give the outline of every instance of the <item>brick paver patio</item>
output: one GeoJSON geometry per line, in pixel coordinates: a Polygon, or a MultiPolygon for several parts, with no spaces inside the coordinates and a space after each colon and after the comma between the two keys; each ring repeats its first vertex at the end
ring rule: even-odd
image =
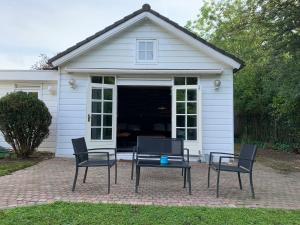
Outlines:
{"type": "Polygon", "coordinates": [[[225,173],[221,174],[220,189],[220,198],[215,198],[215,188],[216,174],[212,171],[211,188],[207,190],[207,168],[206,164],[192,163],[192,195],[189,196],[187,190],[183,188],[183,183],[180,170],[150,168],[142,170],[139,194],[135,194],[134,189],[134,181],[130,180],[130,162],[120,162],[118,165],[118,184],[113,184],[114,171],[112,168],[112,179],[111,194],[107,194],[107,168],[90,168],[89,171],[86,184],[82,183],[84,169],[80,170],[78,182],[74,194],[71,189],[74,173],[74,162],[70,159],[64,159],[56,158],[44,161],[32,167],[16,172],[11,175],[0,177],[0,208],[11,207],[15,206],[51,202],[59,200],[66,201],[108,202],[115,203],[144,204],[175,205],[225,206],[230,207],[260,207],[283,208],[300,208],[300,173],[281,174],[258,163],[255,164],[254,175],[254,182],[256,194],[256,199],[252,200],[249,190],[249,185],[248,176],[242,176],[242,180],[244,185],[244,190],[239,190],[238,185],[238,179],[235,174],[225,173]]]}

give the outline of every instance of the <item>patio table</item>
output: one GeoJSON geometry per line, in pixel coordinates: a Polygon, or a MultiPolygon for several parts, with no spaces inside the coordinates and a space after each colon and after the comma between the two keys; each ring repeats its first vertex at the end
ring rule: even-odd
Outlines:
{"type": "Polygon", "coordinates": [[[167,164],[161,164],[159,160],[148,160],[142,159],[144,160],[138,160],[136,164],[136,177],[135,192],[138,193],[138,189],[140,178],[140,171],[141,167],[147,167],[166,168],[179,168],[184,169],[184,189],[186,186],[186,174],[187,176],[189,187],[189,193],[191,196],[191,167],[189,163],[185,161],[169,161],[169,163],[167,164]],[[187,171],[187,175],[186,173],[187,171]]]}

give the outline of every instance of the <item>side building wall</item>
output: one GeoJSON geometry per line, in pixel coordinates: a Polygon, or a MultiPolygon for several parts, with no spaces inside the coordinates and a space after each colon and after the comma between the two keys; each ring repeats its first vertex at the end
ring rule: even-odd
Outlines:
{"type": "MultiPolygon", "coordinates": [[[[0,97],[4,96],[8,93],[16,91],[33,91],[38,92],[39,99],[45,103],[49,110],[52,116],[52,123],[50,127],[50,134],[47,139],[45,139],[38,149],[40,151],[46,151],[55,153],[56,149],[56,141],[57,107],[57,81],[58,71],[32,71],[28,70],[22,71],[12,71],[6,70],[4,71],[0,71],[0,97]]],[[[10,146],[4,139],[3,135],[0,132],[0,146],[10,148],[10,146]]]]}

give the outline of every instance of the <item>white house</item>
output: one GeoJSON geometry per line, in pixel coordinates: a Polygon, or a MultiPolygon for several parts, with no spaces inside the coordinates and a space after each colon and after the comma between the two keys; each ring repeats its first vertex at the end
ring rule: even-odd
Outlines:
{"type": "MultiPolygon", "coordinates": [[[[39,98],[47,104],[53,116],[53,121],[49,138],[41,145],[40,150],[55,151],[56,156],[71,156],[73,152],[71,139],[84,136],[89,147],[118,147],[120,152],[130,151],[136,140],[136,135],[144,135],[185,138],[185,147],[190,149],[191,155],[207,154],[211,151],[233,152],[234,145],[233,78],[234,72],[242,68],[243,64],[241,60],[209,43],[167,18],[153,10],[146,4],[138,10],[53,57],[49,61],[56,69],[48,71],[0,71],[0,95],[13,91],[21,90],[38,93],[39,98]]],[[[6,145],[2,138],[0,145],[6,145]]]]}

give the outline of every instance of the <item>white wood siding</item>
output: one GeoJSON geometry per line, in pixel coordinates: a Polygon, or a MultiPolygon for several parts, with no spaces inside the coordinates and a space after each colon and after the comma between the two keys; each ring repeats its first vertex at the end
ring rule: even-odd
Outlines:
{"type": "MultiPolygon", "coordinates": [[[[57,109],[57,94],[52,95],[54,94],[49,93],[48,86],[54,86],[56,89],[56,82],[52,81],[27,81],[25,76],[24,79],[19,81],[5,81],[1,80],[0,83],[0,97],[1,97],[15,90],[15,84],[19,84],[21,83],[24,85],[38,85],[40,86],[40,90],[39,97],[45,103],[49,110],[52,116],[52,123],[50,127],[50,133],[49,137],[45,140],[43,142],[38,149],[40,151],[44,151],[55,152],[56,144],[56,131],[57,109]]],[[[11,147],[5,141],[1,133],[0,136],[0,146],[7,147],[11,147]]],[[[4,73],[6,73],[8,78],[10,75],[10,71],[8,71],[4,73]]],[[[25,73],[26,75],[30,73],[25,73]]],[[[18,72],[21,73],[23,72],[18,72]]]]}
{"type": "Polygon", "coordinates": [[[203,153],[208,154],[212,151],[233,153],[234,145],[234,133],[233,124],[234,120],[233,103],[233,75],[232,70],[228,69],[220,76],[200,76],[200,83],[202,90],[202,133],[203,153]],[[219,89],[215,90],[213,82],[216,79],[220,79],[222,83],[219,89]]]}
{"type": "MultiPolygon", "coordinates": [[[[208,154],[212,151],[218,151],[233,152],[233,76],[232,69],[210,57],[186,43],[180,40],[151,22],[147,21],[129,29],[121,34],[103,43],[99,46],[65,64],[61,69],[59,107],[59,111],[57,129],[57,150],[56,154],[59,156],[70,156],[73,152],[71,141],[72,138],[86,136],[87,128],[86,118],[87,116],[87,95],[89,92],[89,74],[69,74],[64,72],[64,68],[75,68],[79,69],[90,68],[142,69],[204,69],[208,70],[219,69],[224,69],[223,75],[199,75],[199,84],[202,97],[199,103],[201,120],[201,142],[186,141],[185,146],[191,148],[191,155],[198,155],[200,150],[202,154],[208,154]],[[136,63],[136,38],[156,38],[158,41],[158,63],[146,64],[136,63]],[[75,78],[77,86],[76,90],[69,87],[68,82],[71,78],[75,78]],[[216,79],[220,79],[222,83],[220,89],[215,91],[213,81],[216,79]]],[[[136,85],[140,85],[145,77],[149,78],[152,75],[135,75],[130,79],[122,80],[123,75],[114,74],[118,76],[117,84],[136,85]]],[[[115,143],[109,142],[102,142],[100,147],[114,147],[115,143]]],[[[171,80],[173,74],[166,74],[160,76],[171,80]]]]}
{"type": "Polygon", "coordinates": [[[217,69],[222,68],[225,66],[186,43],[175,37],[150,21],[146,21],[139,24],[128,29],[122,33],[101,44],[88,52],[78,57],[65,65],[69,68],[108,68],[153,69],[217,69]],[[154,38],[158,40],[158,58],[157,63],[146,64],[138,63],[136,61],[136,39],[140,38],[154,38]]]}

